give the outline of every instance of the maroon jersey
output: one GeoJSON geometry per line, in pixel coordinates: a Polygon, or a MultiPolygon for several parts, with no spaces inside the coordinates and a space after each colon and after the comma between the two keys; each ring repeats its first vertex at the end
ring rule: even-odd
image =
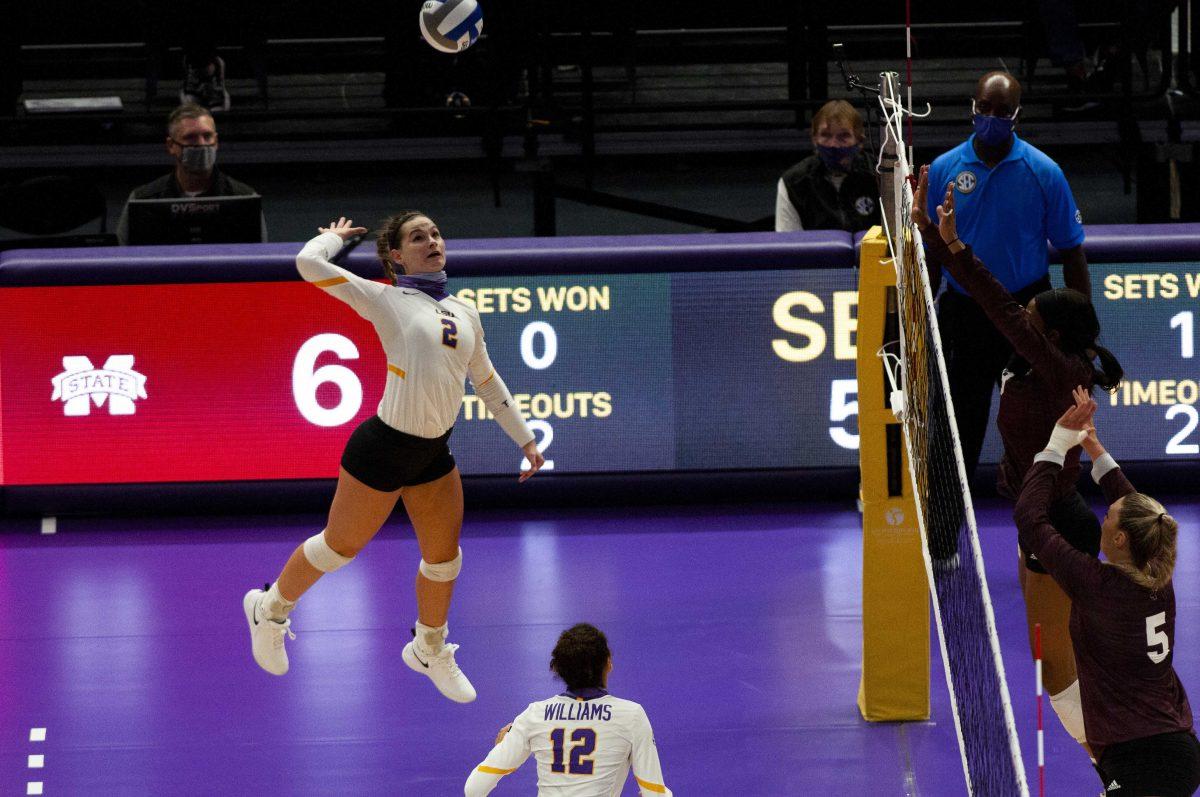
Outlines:
{"type": "MultiPolygon", "coordinates": [[[[1029,314],[973,254],[969,247],[952,254],[933,227],[929,227],[925,239],[931,259],[945,268],[969,294],[1011,344],[1015,352],[1032,366],[1028,374],[1004,379],[996,422],[1004,445],[998,475],[998,492],[1015,501],[1035,455],[1042,450],[1057,420],[1073,404],[1072,391],[1078,385],[1090,390],[1094,380],[1093,368],[1078,357],[1064,352],[1033,326],[1029,314]]],[[[1054,486],[1054,498],[1060,498],[1074,491],[1078,477],[1080,452],[1077,447],[1070,452],[1054,486]]]]}
{"type": "MultiPolygon", "coordinates": [[[[1093,754],[1098,760],[1105,746],[1159,734],[1192,730],[1193,717],[1186,693],[1172,665],[1174,645],[1176,610],[1173,583],[1156,592],[1138,585],[1121,570],[1081,552],[1066,542],[1049,522],[1047,513],[1061,468],[1056,462],[1036,462],[1027,475],[1014,512],[1022,545],[1031,552],[1071,599],[1070,632],[1075,651],[1086,737],[1093,754]]],[[[1100,483],[1109,502],[1135,491],[1117,466],[1103,474],[1100,483]]]]}

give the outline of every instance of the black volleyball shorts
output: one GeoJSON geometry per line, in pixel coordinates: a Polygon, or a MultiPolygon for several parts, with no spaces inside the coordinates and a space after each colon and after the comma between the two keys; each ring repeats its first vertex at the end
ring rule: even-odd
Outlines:
{"type": "Polygon", "coordinates": [[[403,487],[428,483],[448,474],[455,468],[455,461],[447,443],[453,429],[436,438],[422,438],[394,429],[377,416],[372,416],[358,426],[350,436],[341,459],[341,466],[351,475],[371,488],[389,493],[403,487]]]}
{"type": "Polygon", "coordinates": [[[1105,785],[1105,794],[1114,797],[1190,797],[1200,785],[1200,746],[1193,732],[1184,731],[1157,735],[1115,744],[1104,749],[1098,768],[1105,785]]]}

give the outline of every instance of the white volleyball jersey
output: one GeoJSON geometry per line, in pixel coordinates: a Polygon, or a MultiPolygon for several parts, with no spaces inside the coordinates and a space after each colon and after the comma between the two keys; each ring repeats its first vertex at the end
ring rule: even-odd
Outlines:
{"type": "Polygon", "coordinates": [[[473,306],[451,295],[439,301],[423,292],[364,279],[328,261],[342,248],[343,241],[336,233],[324,233],[309,241],[297,257],[297,269],[303,278],[346,303],[375,327],[386,355],[388,374],[377,414],[388,425],[403,432],[425,438],[437,438],[451,428],[457,418],[465,392],[465,380],[469,375],[476,392],[509,436],[521,447],[535,438],[521,416],[500,376],[496,374],[488,355],[479,315],[473,306]]]}
{"type": "Polygon", "coordinates": [[[585,699],[569,693],[532,703],[514,721],[510,730],[471,774],[464,789],[468,797],[482,797],[491,792],[501,777],[514,771],[532,754],[538,763],[538,797],[618,797],[631,769],[643,797],[669,797],[672,793],[665,785],[650,723],[643,707],[635,702],[614,697],[600,690],[593,690],[598,696],[585,699]]]}

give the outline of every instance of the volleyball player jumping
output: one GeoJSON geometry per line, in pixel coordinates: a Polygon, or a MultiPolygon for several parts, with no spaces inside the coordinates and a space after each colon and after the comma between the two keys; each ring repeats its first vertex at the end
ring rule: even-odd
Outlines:
{"type": "Polygon", "coordinates": [[[1098,440],[1093,423],[1096,404],[1082,387],[1075,389],[1074,404],[1059,419],[1046,445],[1027,472],[1014,514],[1022,546],[1032,553],[1071,599],[1070,632],[1074,645],[1087,740],[1109,796],[1187,797],[1200,787],[1200,746],[1194,733],[1192,711],[1185,691],[1172,665],[1175,636],[1176,602],[1172,578],[1176,555],[1177,523],[1158,501],[1136,491],[1098,440]],[[1106,564],[1073,548],[1058,532],[1048,516],[1064,461],[1079,443],[1092,461],[1092,477],[1101,487],[1110,504],[1101,527],[1101,547],[1106,564]]]}
{"type": "Polygon", "coordinates": [[[378,531],[401,498],[415,531],[422,557],[416,578],[417,622],[401,657],[409,667],[430,677],[442,695],[460,703],[474,700],[477,692],[455,662],[456,645],[447,643],[447,620],[454,584],[463,562],[459,539],[464,512],[461,478],[447,443],[463,400],[466,377],[504,431],[523,451],[531,466],[519,475],[522,482],[538,471],[544,460],[508,389],[489,361],[479,314],[473,306],[445,292],[445,244],[435,223],[423,213],[407,211],[390,218],[377,238],[377,252],[392,286],[364,279],[329,262],[348,238],[367,232],[344,217],[324,228],[297,255],[297,268],[304,279],[346,303],[374,325],[387,357],[388,376],[378,413],[358,426],[347,441],[326,528],[296,548],[276,580],[264,590],[250,589],[243,601],[255,661],[267,672],[280,676],[289,670],[284,638],[292,637],[289,615],[299,598],[323,575],[349,564],[378,531]]]}
{"type": "MultiPolygon", "coordinates": [[[[998,474],[998,492],[1015,501],[1028,471],[1059,416],[1071,403],[1074,386],[1114,388],[1122,377],[1122,368],[1112,353],[1098,344],[1099,324],[1094,308],[1086,296],[1069,288],[1042,291],[1025,306],[1020,305],[956,235],[953,183],[948,186],[942,204],[937,207],[938,224],[935,228],[927,214],[928,166],[922,168],[911,215],[922,231],[931,264],[946,268],[1013,346],[1015,354],[1003,376],[997,422],[1004,447],[998,474]]],[[[1087,745],[1074,655],[1068,628],[1071,606],[1069,597],[1044,570],[1034,553],[1022,547],[1019,576],[1025,601],[1031,656],[1033,651],[1035,626],[1042,626],[1044,677],[1051,704],[1066,730],[1082,745],[1087,745]]],[[[1100,551],[1100,526],[1076,488],[1079,472],[1079,450],[1069,452],[1053,484],[1049,518],[1065,541],[1094,558],[1100,551]]]]}

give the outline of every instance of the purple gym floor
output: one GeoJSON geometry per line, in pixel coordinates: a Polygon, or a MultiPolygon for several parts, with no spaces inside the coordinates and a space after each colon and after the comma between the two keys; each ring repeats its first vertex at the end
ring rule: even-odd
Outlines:
{"type": "MultiPolygon", "coordinates": [[[[874,725],[861,721],[855,705],[860,655],[860,518],[852,506],[794,505],[467,513],[463,565],[450,624],[460,663],[479,690],[480,700],[465,707],[448,702],[400,660],[415,612],[412,585],[419,552],[399,514],[353,565],[324,580],[303,599],[295,615],[289,675],[270,677],[253,665],[240,601],[245,590],[272,578],[295,544],[322,527],[320,517],[62,520],[55,536],[40,536],[36,520],[9,520],[0,525],[0,794],[27,794],[27,783],[43,782],[45,795],[456,795],[500,728],[531,702],[559,691],[547,668],[550,648],[562,628],[585,619],[606,631],[615,655],[611,691],[644,704],[653,723],[667,784],[683,797],[783,795],[952,795],[966,793],[941,665],[933,662],[933,718],[930,722],[874,725]],[[46,728],[44,741],[30,741],[32,728],[46,728]]],[[[1007,508],[990,501],[978,513],[1009,684],[1033,794],[1037,786],[1033,683],[1016,576],[1014,535],[1007,508]]],[[[1193,694],[1200,694],[1200,554],[1193,535],[1183,534],[1176,578],[1179,604],[1176,667],[1193,694]]],[[[1096,795],[1100,786],[1085,756],[1047,714],[1047,794],[1096,795]]],[[[496,795],[534,794],[535,769],[531,762],[499,785],[496,795]]],[[[1184,529],[1200,528],[1198,506],[1168,502],[1184,529]]]]}

